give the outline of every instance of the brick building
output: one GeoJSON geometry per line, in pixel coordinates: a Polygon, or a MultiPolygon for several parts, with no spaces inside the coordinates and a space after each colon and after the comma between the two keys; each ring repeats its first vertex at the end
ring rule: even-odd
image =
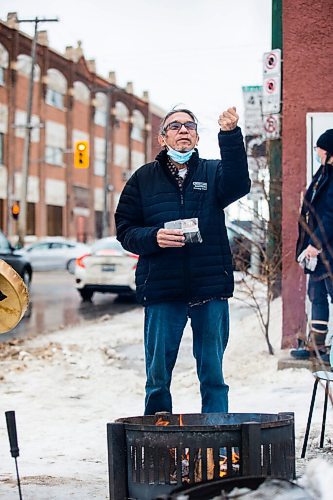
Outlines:
{"type": "Polygon", "coordinates": [[[333,10],[333,0],[283,0],[283,92],[282,177],[282,226],[283,260],[282,292],[283,304],[283,347],[295,346],[297,333],[306,331],[305,301],[306,283],[304,275],[295,261],[295,246],[297,235],[297,222],[302,196],[313,173],[319,166],[315,161],[313,147],[318,136],[328,128],[333,128],[333,102],[331,68],[333,57],[333,32],[332,28],[333,10]]]}
{"type": "MultiPolygon", "coordinates": [[[[47,32],[41,31],[38,36],[33,95],[31,142],[27,200],[27,235],[38,237],[49,235],[61,235],[82,241],[89,241],[102,236],[102,220],[104,208],[104,194],[107,193],[109,212],[108,219],[112,235],[114,231],[113,212],[125,182],[134,170],[153,157],[155,152],[152,138],[156,138],[162,110],[150,104],[147,91],[142,98],[133,95],[133,85],[129,82],[125,90],[116,86],[114,73],[110,73],[109,79],[104,79],[96,74],[94,61],[85,60],[80,43],[77,48],[67,47],[64,56],[48,47],[47,32]],[[89,140],[90,164],[89,169],[75,169],[73,165],[73,144],[79,140],[89,140]],[[108,157],[106,161],[106,131],[109,131],[108,157]],[[108,167],[105,176],[105,163],[108,167]]],[[[20,200],[27,103],[31,66],[31,53],[32,39],[19,30],[16,13],[10,13],[6,22],[0,20],[0,228],[11,237],[17,234],[17,223],[11,218],[11,205],[20,200]]]]}

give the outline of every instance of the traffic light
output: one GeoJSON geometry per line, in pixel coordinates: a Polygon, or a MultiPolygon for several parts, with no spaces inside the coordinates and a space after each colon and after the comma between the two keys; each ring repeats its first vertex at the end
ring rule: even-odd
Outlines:
{"type": "Polygon", "coordinates": [[[74,167],[84,169],[89,168],[89,142],[87,141],[76,141],[74,147],[74,167]]]}
{"type": "Polygon", "coordinates": [[[13,219],[16,220],[18,219],[20,211],[20,207],[18,203],[14,203],[12,206],[11,210],[13,219]]]}

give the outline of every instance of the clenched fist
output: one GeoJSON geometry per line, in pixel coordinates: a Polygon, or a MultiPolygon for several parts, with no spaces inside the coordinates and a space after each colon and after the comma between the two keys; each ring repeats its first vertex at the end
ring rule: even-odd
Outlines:
{"type": "Polygon", "coordinates": [[[225,111],[220,114],[218,122],[220,127],[222,131],[229,131],[234,129],[237,125],[239,118],[235,107],[230,107],[225,111]]]}

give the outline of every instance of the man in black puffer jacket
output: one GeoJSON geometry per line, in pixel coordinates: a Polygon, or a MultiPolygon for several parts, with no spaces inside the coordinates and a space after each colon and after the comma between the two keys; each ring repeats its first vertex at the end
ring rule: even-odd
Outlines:
{"type": "Polygon", "coordinates": [[[139,168],[128,181],[121,195],[115,215],[118,239],[126,249],[139,255],[136,277],[137,297],[139,302],[145,306],[145,328],[146,386],[145,415],[163,411],[172,412],[172,403],[170,391],[171,377],[185,325],[190,317],[193,334],[193,351],[196,361],[201,393],[203,413],[228,412],[228,387],[223,380],[222,365],[223,354],[227,344],[229,332],[228,298],[232,296],[234,286],[231,256],[224,219],[224,208],[250,191],[250,185],[246,154],[235,108],[230,108],[221,114],[218,121],[220,128],[218,137],[222,160],[207,160],[199,158],[196,146],[199,139],[195,115],[191,111],[184,109],[173,110],[163,119],[158,140],[163,149],[154,161],[139,168]],[[192,237],[188,238],[185,227],[192,224],[192,237]]]}

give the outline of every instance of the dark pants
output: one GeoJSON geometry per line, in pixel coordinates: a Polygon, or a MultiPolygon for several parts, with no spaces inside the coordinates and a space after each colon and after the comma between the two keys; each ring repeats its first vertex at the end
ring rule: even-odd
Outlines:
{"type": "Polygon", "coordinates": [[[145,308],[145,331],[146,383],[145,414],[150,415],[160,411],[172,412],[172,400],[170,392],[171,379],[184,329],[190,317],[193,336],[193,353],[196,360],[197,372],[200,383],[203,413],[228,412],[228,387],[224,382],[222,370],[223,355],[228,341],[229,331],[229,319],[228,302],[224,300],[213,300],[204,304],[190,307],[186,302],[173,302],[150,305],[145,308]]]}
{"type": "Polygon", "coordinates": [[[328,297],[330,297],[332,303],[333,301],[333,283],[330,277],[319,279],[316,274],[312,274],[309,276],[308,291],[308,296],[310,300],[312,307],[311,318],[314,323],[316,320],[329,322],[329,304],[328,297]]]}

